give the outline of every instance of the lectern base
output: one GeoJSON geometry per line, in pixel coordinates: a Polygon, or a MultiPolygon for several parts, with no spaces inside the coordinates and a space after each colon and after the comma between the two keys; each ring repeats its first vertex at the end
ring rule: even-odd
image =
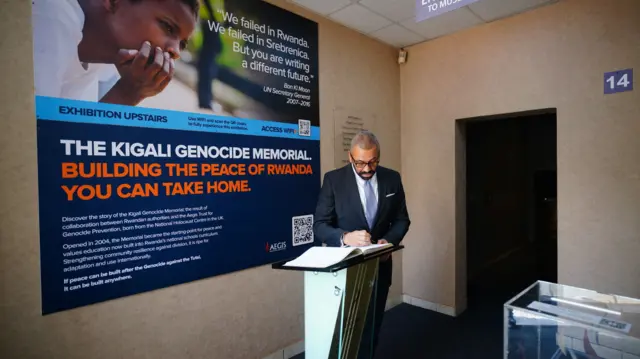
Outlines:
{"type": "Polygon", "coordinates": [[[351,359],[357,357],[360,342],[363,335],[370,335],[374,333],[363,333],[368,307],[375,289],[379,258],[373,259],[332,273],[312,272],[305,272],[305,358],[310,359],[351,359]]]}
{"type": "MultiPolygon", "coordinates": [[[[304,271],[305,311],[305,358],[310,359],[356,359],[362,342],[372,346],[374,341],[361,339],[373,339],[375,318],[375,310],[372,314],[371,326],[364,331],[371,300],[373,302],[371,308],[375,308],[377,299],[377,279],[380,257],[405,248],[401,244],[368,255],[352,257],[329,267],[320,269],[304,267],[287,266],[288,260],[272,264],[273,269],[284,270],[304,271]]],[[[373,348],[365,351],[372,356],[373,348]]]]}

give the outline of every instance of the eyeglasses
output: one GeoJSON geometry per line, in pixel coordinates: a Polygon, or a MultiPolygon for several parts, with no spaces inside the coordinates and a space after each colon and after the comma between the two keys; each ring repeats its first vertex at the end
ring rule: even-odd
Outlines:
{"type": "Polygon", "coordinates": [[[357,169],[363,169],[367,166],[369,166],[369,168],[372,168],[378,165],[379,161],[379,159],[375,158],[367,162],[361,161],[356,161],[350,152],[349,154],[353,161],[353,163],[357,169]]]}

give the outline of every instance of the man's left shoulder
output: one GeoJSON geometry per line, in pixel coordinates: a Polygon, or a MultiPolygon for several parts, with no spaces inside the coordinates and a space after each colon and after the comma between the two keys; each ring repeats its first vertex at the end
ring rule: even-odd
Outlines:
{"type": "Polygon", "coordinates": [[[401,177],[400,173],[397,171],[387,167],[379,166],[378,171],[378,172],[386,177],[393,179],[398,179],[398,181],[401,177]]]}

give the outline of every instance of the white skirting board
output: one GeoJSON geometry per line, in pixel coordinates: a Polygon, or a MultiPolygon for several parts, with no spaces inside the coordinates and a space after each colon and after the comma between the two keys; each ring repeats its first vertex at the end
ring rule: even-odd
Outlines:
{"type": "MultiPolygon", "coordinates": [[[[279,350],[263,358],[264,359],[289,359],[299,354],[304,352],[304,339],[293,344],[279,350]]],[[[388,298],[386,305],[385,310],[388,310],[404,302],[403,296],[398,296],[393,298],[388,298]]]]}
{"type": "Polygon", "coordinates": [[[295,343],[277,351],[268,356],[267,356],[262,359],[289,359],[299,354],[304,352],[304,340],[295,343]]]}
{"type": "Polygon", "coordinates": [[[456,316],[456,312],[455,308],[439,304],[434,303],[424,300],[406,295],[403,295],[403,302],[417,307],[434,311],[451,316],[456,316]]]}

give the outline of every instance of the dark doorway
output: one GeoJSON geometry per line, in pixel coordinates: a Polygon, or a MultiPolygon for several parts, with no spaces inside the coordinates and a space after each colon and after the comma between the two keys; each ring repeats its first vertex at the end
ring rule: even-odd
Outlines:
{"type": "Polygon", "coordinates": [[[556,111],[546,111],[541,113],[525,114],[458,121],[463,128],[466,164],[466,232],[467,300],[468,308],[487,305],[501,306],[505,301],[538,279],[553,282],[557,282],[556,189],[556,111]]]}

